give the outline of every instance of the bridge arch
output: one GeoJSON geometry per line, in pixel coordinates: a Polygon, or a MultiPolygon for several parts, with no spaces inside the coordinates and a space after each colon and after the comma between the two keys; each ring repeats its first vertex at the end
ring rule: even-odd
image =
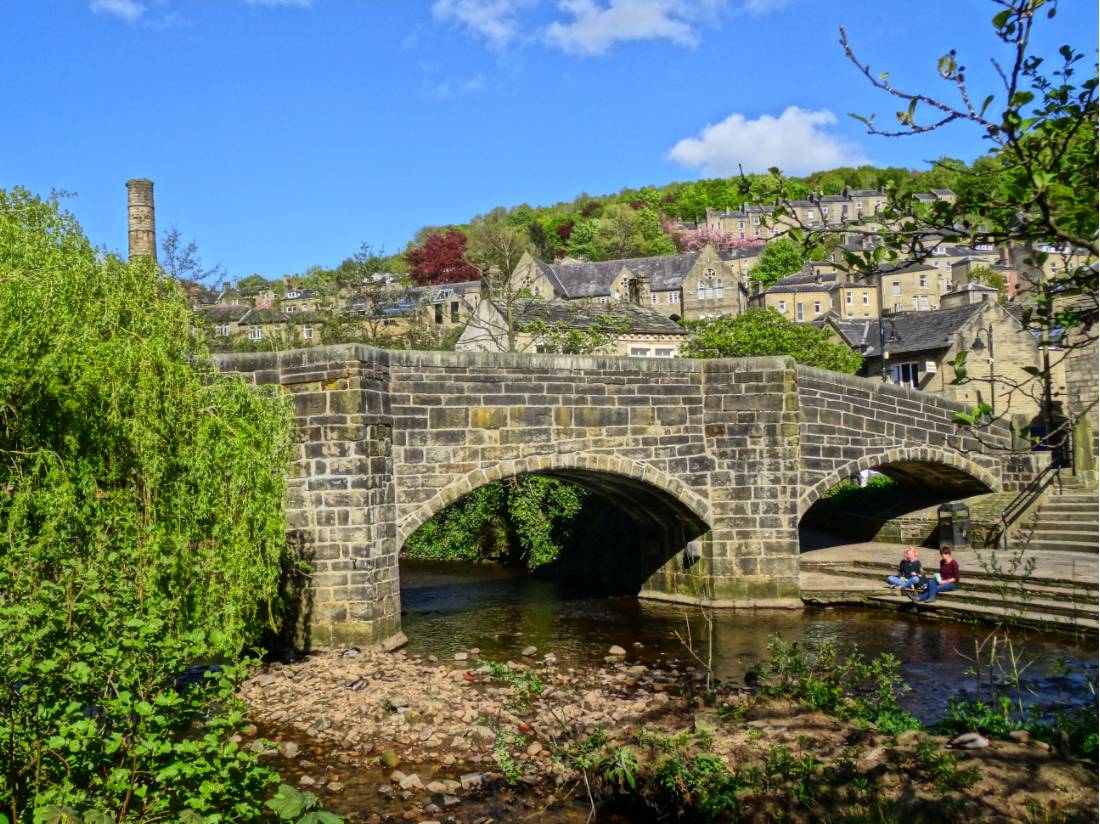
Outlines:
{"type": "Polygon", "coordinates": [[[474,471],[453,481],[399,521],[397,535],[399,548],[423,524],[446,507],[486,484],[528,474],[538,474],[561,479],[603,495],[629,511],[634,508],[631,503],[639,494],[646,498],[653,498],[652,489],[664,494],[660,497],[685,525],[692,538],[709,530],[712,516],[709,503],[680,480],[646,463],[622,458],[614,455],[581,453],[539,455],[501,463],[474,471]]]}
{"type": "Polygon", "coordinates": [[[917,447],[899,447],[865,455],[829,472],[820,480],[806,487],[799,499],[798,518],[802,518],[813,504],[826,492],[838,483],[864,470],[872,469],[902,482],[925,483],[929,475],[946,491],[956,493],[959,497],[1001,490],[1001,480],[992,472],[957,452],[933,446],[917,447]]]}

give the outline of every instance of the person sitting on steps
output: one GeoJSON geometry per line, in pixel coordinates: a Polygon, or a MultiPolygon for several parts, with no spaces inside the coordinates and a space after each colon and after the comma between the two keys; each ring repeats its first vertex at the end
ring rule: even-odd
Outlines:
{"type": "Polygon", "coordinates": [[[903,590],[918,583],[921,579],[921,564],[918,558],[918,550],[914,547],[905,547],[903,559],[899,564],[898,575],[888,576],[886,580],[889,586],[903,590]]]}
{"type": "MultiPolygon", "coordinates": [[[[919,602],[928,603],[935,601],[938,593],[955,590],[960,583],[960,572],[958,563],[952,558],[952,551],[950,547],[941,547],[940,551],[941,557],[938,574],[931,578],[927,579],[927,587],[924,592],[914,599],[919,602]]],[[[913,598],[911,592],[909,597],[913,598]]]]}

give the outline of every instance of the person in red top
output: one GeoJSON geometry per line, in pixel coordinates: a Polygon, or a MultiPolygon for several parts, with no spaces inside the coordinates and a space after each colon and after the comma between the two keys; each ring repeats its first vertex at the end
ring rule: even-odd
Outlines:
{"type": "Polygon", "coordinates": [[[960,584],[960,572],[958,563],[952,558],[952,551],[950,547],[944,547],[940,548],[941,558],[938,575],[928,580],[926,589],[916,600],[927,603],[934,601],[938,593],[952,591],[960,584]]]}

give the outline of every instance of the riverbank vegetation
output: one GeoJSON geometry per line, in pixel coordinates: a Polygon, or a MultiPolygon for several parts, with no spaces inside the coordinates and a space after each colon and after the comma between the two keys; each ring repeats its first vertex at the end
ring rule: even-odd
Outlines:
{"type": "Polygon", "coordinates": [[[252,387],[211,370],[180,287],[147,259],[127,262],[96,250],[55,198],[42,199],[17,189],[0,195],[0,582],[0,822],[206,821],[259,819],[277,775],[231,739],[246,723],[245,710],[234,694],[249,665],[237,663],[278,622],[281,577],[289,570],[283,502],[291,423],[288,405],[277,393],[252,387]]]}

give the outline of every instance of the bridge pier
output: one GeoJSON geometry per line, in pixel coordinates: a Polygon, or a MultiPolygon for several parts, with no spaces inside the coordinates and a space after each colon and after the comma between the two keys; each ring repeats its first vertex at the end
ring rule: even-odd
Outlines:
{"type": "MultiPolygon", "coordinates": [[[[294,459],[287,485],[288,536],[313,571],[303,585],[296,622],[297,641],[305,647],[344,644],[392,646],[402,644],[398,555],[406,538],[435,513],[486,483],[532,473],[557,477],[598,492],[635,520],[642,536],[636,561],[620,565],[642,597],[733,607],[800,607],[798,518],[817,495],[867,462],[886,458],[903,475],[916,465],[940,467],[940,476],[966,490],[1001,488],[1004,460],[985,453],[1011,445],[1011,430],[994,425],[983,433],[983,443],[959,434],[952,418],[962,405],[914,390],[801,367],[784,357],[704,361],[603,357],[391,351],[348,345],[285,352],[218,356],[219,367],[256,383],[281,385],[291,396],[297,423],[294,459]]],[[[600,559],[606,574],[616,562],[600,559]]]]}

